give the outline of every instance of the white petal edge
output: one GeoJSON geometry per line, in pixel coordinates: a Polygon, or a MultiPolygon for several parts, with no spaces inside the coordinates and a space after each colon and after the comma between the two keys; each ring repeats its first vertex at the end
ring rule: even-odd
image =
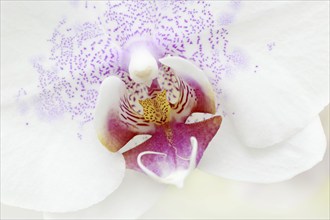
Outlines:
{"type": "Polygon", "coordinates": [[[108,139],[109,133],[107,129],[108,120],[108,116],[109,112],[114,112],[119,118],[119,113],[120,99],[125,94],[126,88],[124,82],[119,79],[121,78],[114,76],[110,76],[103,80],[99,92],[95,109],[95,113],[94,124],[98,138],[102,141],[104,145],[108,145],[108,139]]]}
{"type": "Polygon", "coordinates": [[[210,143],[199,165],[200,169],[215,175],[227,178],[241,181],[261,183],[269,183],[283,181],[291,178],[298,174],[303,172],[311,168],[322,160],[326,149],[326,141],[323,129],[319,118],[314,119],[307,127],[297,134],[285,141],[268,148],[261,149],[257,149],[246,147],[240,142],[234,129],[230,121],[225,118],[218,133],[210,143]]]}
{"type": "Polygon", "coordinates": [[[230,45],[244,51],[249,57],[245,58],[250,68],[233,70],[233,77],[223,78],[221,86],[223,92],[220,103],[235,127],[241,140],[248,146],[260,148],[270,146],[284,140],[297,133],[310,123],[329,102],[329,50],[328,27],[329,15],[328,10],[329,2],[243,2],[237,24],[230,28],[230,45]]]}
{"type": "Polygon", "coordinates": [[[136,219],[149,209],[158,199],[166,188],[166,185],[162,184],[156,182],[146,175],[130,170],[126,170],[126,173],[123,182],[117,190],[103,201],[87,209],[76,212],[59,214],[51,213],[44,213],[44,218],[47,219],[136,219]]]}
{"type": "Polygon", "coordinates": [[[40,211],[62,212],[73,211],[88,207],[103,200],[119,186],[123,178],[125,169],[125,163],[122,154],[113,154],[106,150],[97,139],[93,123],[87,123],[81,129],[69,116],[59,119],[48,120],[38,117],[33,106],[30,101],[30,110],[23,116],[18,113],[15,103],[1,104],[1,202],[8,205],[40,211]],[[80,140],[77,131],[82,135],[80,140]]]}
{"type": "Polygon", "coordinates": [[[165,65],[173,69],[179,77],[181,77],[184,79],[192,79],[197,83],[201,85],[203,90],[207,92],[207,91],[211,90],[212,92],[212,88],[210,83],[205,73],[190,61],[187,60],[181,57],[175,56],[167,56],[158,60],[165,65]]]}

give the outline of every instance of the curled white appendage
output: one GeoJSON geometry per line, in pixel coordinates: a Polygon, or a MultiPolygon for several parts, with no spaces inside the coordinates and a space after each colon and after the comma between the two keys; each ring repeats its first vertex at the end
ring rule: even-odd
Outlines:
{"type": "Polygon", "coordinates": [[[151,151],[146,151],[139,154],[137,158],[137,162],[142,171],[155,180],[162,183],[175,185],[179,188],[183,188],[185,178],[189,175],[189,174],[196,166],[196,162],[198,145],[197,140],[195,137],[191,137],[190,140],[192,149],[191,152],[188,169],[177,170],[169,175],[165,177],[161,177],[156,174],[152,171],[147,168],[142,162],[141,160],[144,155],[161,155],[165,157],[168,156],[164,153],[157,152],[151,151]]]}
{"type": "Polygon", "coordinates": [[[132,52],[130,61],[129,66],[129,72],[130,76],[135,82],[140,83],[144,83],[150,86],[152,82],[152,80],[158,76],[158,66],[157,62],[150,52],[143,48],[139,48],[132,52]]]}
{"type": "Polygon", "coordinates": [[[141,160],[142,156],[150,154],[148,155],[161,155],[165,157],[168,156],[164,153],[162,153],[151,151],[146,151],[141,153],[140,153],[137,158],[137,162],[139,166],[147,175],[156,180],[162,179],[159,176],[152,171],[150,170],[145,166],[144,165],[141,160]]]}

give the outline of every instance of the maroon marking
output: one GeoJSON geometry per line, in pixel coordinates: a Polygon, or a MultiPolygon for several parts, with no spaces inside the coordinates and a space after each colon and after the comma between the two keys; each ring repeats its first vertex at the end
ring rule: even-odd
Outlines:
{"type": "Polygon", "coordinates": [[[186,93],[186,97],[185,101],[181,107],[181,109],[176,113],[180,114],[184,109],[184,108],[188,101],[189,97],[189,96],[186,92],[185,95],[186,93]]]}

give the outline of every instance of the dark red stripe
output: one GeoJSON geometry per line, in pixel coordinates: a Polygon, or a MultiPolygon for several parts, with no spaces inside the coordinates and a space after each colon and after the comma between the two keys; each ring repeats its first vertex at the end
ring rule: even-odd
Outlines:
{"type": "Polygon", "coordinates": [[[150,125],[142,123],[138,123],[135,125],[142,126],[148,126],[150,125]]]}
{"type": "Polygon", "coordinates": [[[180,85],[180,99],[175,106],[176,107],[173,109],[177,109],[179,105],[182,101],[184,96],[184,89],[182,87],[182,82],[180,85]]]}
{"type": "MultiPolygon", "coordinates": [[[[184,110],[184,108],[188,101],[189,97],[189,90],[187,91],[186,95],[186,99],[182,106],[181,107],[180,111],[176,112],[179,114],[184,110]]],[[[189,89],[189,88],[187,85],[188,90],[189,89]]]]}

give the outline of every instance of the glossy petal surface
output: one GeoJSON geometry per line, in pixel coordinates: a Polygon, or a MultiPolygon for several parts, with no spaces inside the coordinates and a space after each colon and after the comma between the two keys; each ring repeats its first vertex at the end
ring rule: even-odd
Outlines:
{"type": "Polygon", "coordinates": [[[263,183],[268,183],[281,181],[292,178],[294,176],[309,169],[322,160],[326,149],[326,142],[322,126],[318,117],[313,122],[300,132],[283,142],[267,148],[261,149],[255,149],[247,147],[240,141],[234,128],[229,120],[224,119],[220,130],[212,141],[207,149],[201,162],[199,168],[213,174],[232,179],[243,181],[263,183]]]}
{"type": "MultiPolygon", "coordinates": [[[[22,117],[14,104],[9,103],[1,106],[1,202],[14,206],[37,210],[59,212],[72,211],[85,208],[101,201],[118,187],[123,178],[125,165],[122,155],[109,153],[98,141],[92,124],[85,126],[81,131],[81,136],[77,136],[75,123],[69,118],[64,118],[54,121],[38,118],[31,108],[28,117],[22,117]]],[[[31,99],[34,97],[26,96],[31,99]]]]}
{"type": "Polygon", "coordinates": [[[51,213],[45,213],[44,215],[45,219],[135,219],[139,217],[152,206],[161,195],[167,185],[160,184],[152,180],[148,177],[142,174],[135,171],[130,170],[126,170],[124,179],[122,183],[117,190],[108,197],[103,201],[89,208],[80,211],[68,213],[59,214],[51,213]]]}
{"type": "Polygon", "coordinates": [[[219,85],[222,89],[220,104],[232,122],[239,137],[246,146],[262,148],[281,142],[300,131],[312,121],[329,102],[329,28],[328,24],[329,16],[329,2],[298,2],[280,2],[275,4],[264,2],[246,2],[238,18],[238,23],[233,25],[230,34],[230,43],[248,54],[237,62],[236,69],[232,69],[231,74],[227,74],[219,85]]]}

